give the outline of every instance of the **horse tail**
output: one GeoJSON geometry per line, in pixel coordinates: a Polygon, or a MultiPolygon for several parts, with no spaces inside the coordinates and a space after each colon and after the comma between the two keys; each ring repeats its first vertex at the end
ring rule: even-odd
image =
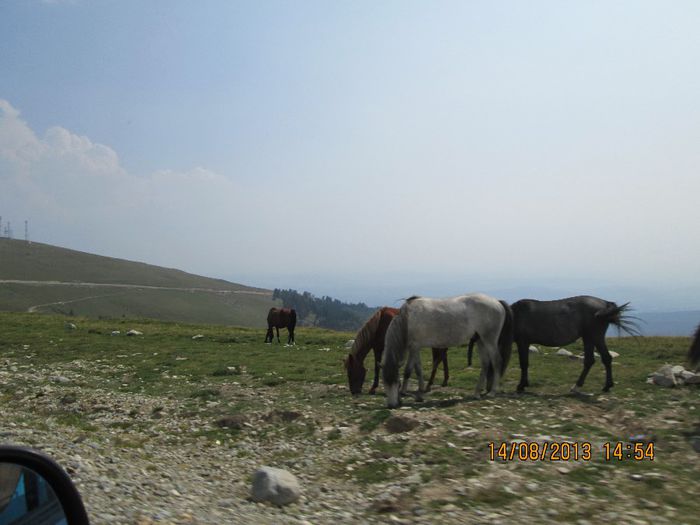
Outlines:
{"type": "Polygon", "coordinates": [[[691,365],[694,366],[700,363],[700,326],[699,324],[694,335],[692,343],[688,353],[688,359],[691,365]]]}
{"type": "Polygon", "coordinates": [[[514,336],[514,321],[512,309],[506,301],[500,300],[501,305],[504,307],[505,313],[504,323],[499,336],[498,343],[501,359],[501,377],[505,373],[511,356],[514,336]]]}
{"type": "Polygon", "coordinates": [[[619,332],[620,330],[632,336],[642,336],[639,327],[636,321],[641,320],[637,317],[628,314],[632,310],[629,302],[618,307],[614,302],[608,302],[607,306],[594,314],[596,318],[617,327],[619,332]]]}
{"type": "Polygon", "coordinates": [[[385,348],[382,359],[382,375],[385,385],[390,385],[397,384],[399,380],[399,370],[406,358],[407,324],[406,311],[403,307],[398,315],[396,315],[390,323],[385,336],[385,348]]]}

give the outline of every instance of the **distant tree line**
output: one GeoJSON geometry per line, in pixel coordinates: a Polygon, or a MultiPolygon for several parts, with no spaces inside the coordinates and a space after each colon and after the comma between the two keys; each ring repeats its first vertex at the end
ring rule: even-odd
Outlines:
{"type": "Polygon", "coordinates": [[[300,293],[295,290],[273,289],[273,299],[282,299],[283,307],[296,309],[299,324],[344,331],[354,331],[360,328],[377,308],[368,307],[365,303],[345,303],[327,296],[319,298],[306,291],[300,293]]]}

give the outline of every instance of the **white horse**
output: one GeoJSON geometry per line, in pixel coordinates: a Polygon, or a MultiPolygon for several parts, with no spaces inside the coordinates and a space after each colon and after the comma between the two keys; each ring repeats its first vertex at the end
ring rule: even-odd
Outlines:
{"type": "Polygon", "coordinates": [[[419,384],[418,400],[424,388],[424,383],[419,350],[424,347],[446,348],[467,344],[474,335],[478,335],[477,345],[481,362],[481,373],[476,389],[476,396],[480,396],[486,382],[490,397],[497,392],[501,376],[504,372],[510,357],[512,342],[512,314],[507,304],[484,294],[469,294],[445,299],[411,297],[403,304],[398,315],[393,319],[387,331],[382,366],[382,373],[387,395],[387,407],[392,408],[399,406],[399,369],[407,359],[401,394],[405,394],[411,370],[415,369],[419,384]]]}

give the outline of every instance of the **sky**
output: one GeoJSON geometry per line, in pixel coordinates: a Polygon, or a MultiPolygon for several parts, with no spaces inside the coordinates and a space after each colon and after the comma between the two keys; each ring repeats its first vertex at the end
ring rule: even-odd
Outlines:
{"type": "Polygon", "coordinates": [[[26,219],[31,240],[175,268],[255,286],[289,288],[370,304],[390,304],[415,293],[440,296],[476,291],[541,298],[589,293],[608,293],[607,300],[636,300],[648,309],[700,309],[700,31],[700,3],[693,1],[469,1],[271,1],[0,0],[0,227],[10,221],[16,238],[23,238],[26,219]]]}

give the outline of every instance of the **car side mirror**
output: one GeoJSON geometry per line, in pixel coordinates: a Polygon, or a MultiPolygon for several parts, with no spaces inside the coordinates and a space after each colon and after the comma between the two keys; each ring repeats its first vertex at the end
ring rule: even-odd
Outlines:
{"type": "Polygon", "coordinates": [[[32,449],[14,446],[0,446],[0,525],[26,524],[31,523],[46,525],[90,525],[81,497],[70,478],[57,462],[44,454],[32,449]]]}

